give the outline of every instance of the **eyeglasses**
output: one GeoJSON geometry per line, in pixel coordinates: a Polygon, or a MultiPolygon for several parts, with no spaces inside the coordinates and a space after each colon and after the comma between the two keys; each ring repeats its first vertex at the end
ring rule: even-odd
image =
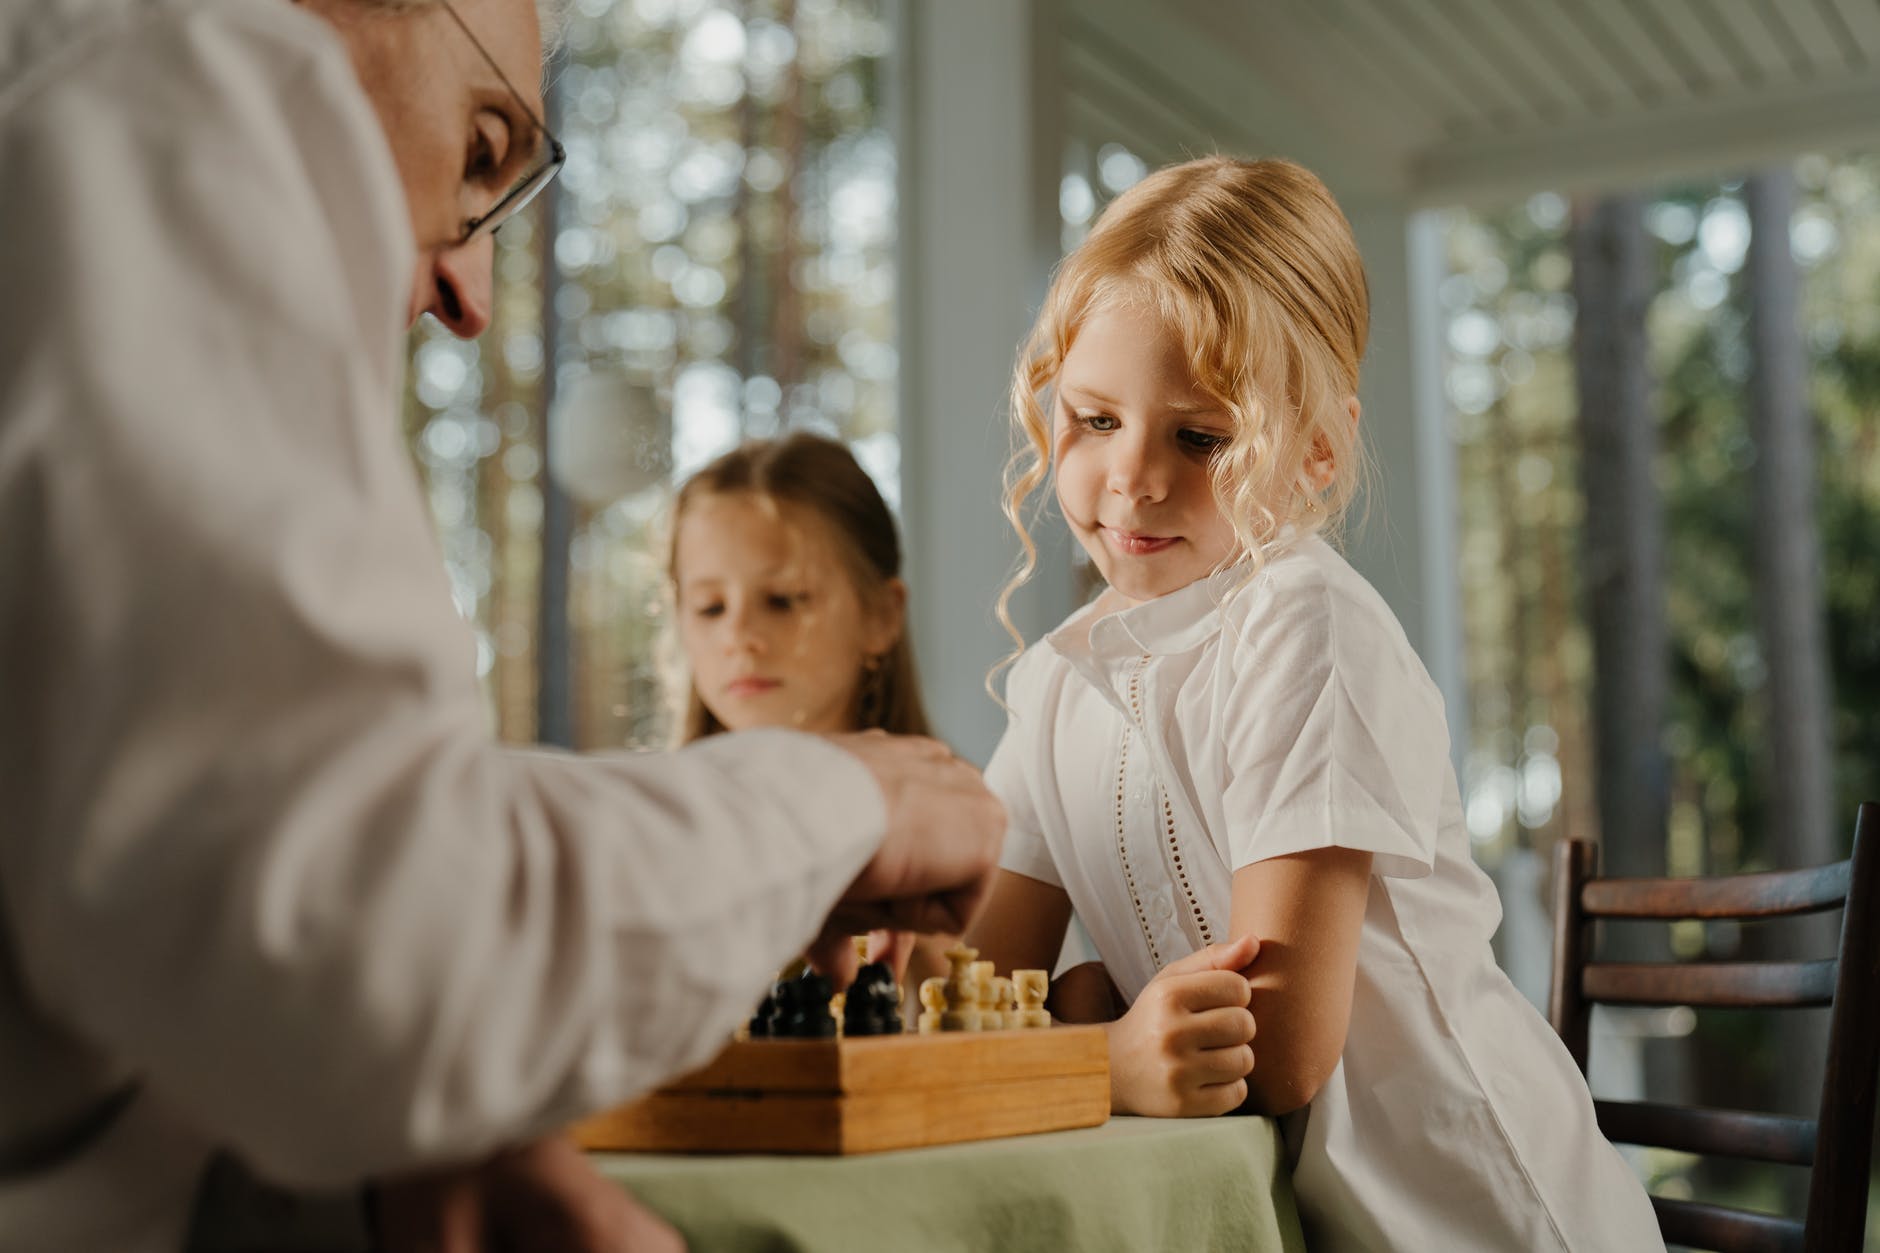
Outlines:
{"type": "Polygon", "coordinates": [[[511,217],[526,207],[555,177],[566,162],[566,150],[503,72],[495,60],[449,3],[444,1],[441,6],[480,54],[523,112],[536,127],[548,145],[548,152],[542,164],[521,179],[486,212],[464,221],[458,247],[467,245],[482,235],[493,232],[511,217]]]}

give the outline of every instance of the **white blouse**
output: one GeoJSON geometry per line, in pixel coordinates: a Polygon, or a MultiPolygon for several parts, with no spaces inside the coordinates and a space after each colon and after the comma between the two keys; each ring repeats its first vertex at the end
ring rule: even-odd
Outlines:
{"type": "Polygon", "coordinates": [[[493,742],[474,675],[474,640],[455,612],[397,416],[413,242],[384,133],[330,27],[287,0],[23,0],[0,5],[0,805],[0,1252],[165,1253],[178,1248],[204,1160],[221,1145],[278,1182],[341,1188],[369,1174],[478,1155],[498,1143],[545,1131],[706,1059],[750,1009],[779,962],[801,949],[880,841],[883,804],[867,770],[846,752],[788,731],[723,738],[677,754],[597,757],[506,749],[493,742]]]}
{"type": "Polygon", "coordinates": [[[1489,941],[1501,914],[1491,882],[1470,860],[1440,697],[1381,597],[1321,539],[1301,541],[1231,596],[1238,569],[1118,613],[1088,606],[1024,654],[1010,676],[1011,724],[987,771],[1010,819],[1003,867],[1064,889],[1120,989],[1132,1001],[1161,967],[1229,933],[1233,871],[1268,858],[1334,845],[1371,852],[1374,873],[1362,930],[1350,1027],[1340,1065],[1307,1109],[1285,1120],[1302,1218],[1314,1253],[1662,1250],[1654,1216],[1639,1181],[1597,1130],[1587,1089],[1560,1040],[1494,964],[1489,941]]]}

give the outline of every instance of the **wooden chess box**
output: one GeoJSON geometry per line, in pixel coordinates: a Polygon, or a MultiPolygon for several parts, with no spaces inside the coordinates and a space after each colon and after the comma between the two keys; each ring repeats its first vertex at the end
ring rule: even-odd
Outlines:
{"type": "Polygon", "coordinates": [[[1100,1026],[1055,1026],[1049,1029],[921,1034],[814,1040],[764,1039],[735,1041],[708,1065],[632,1103],[590,1118],[571,1130],[584,1149],[727,1153],[854,1154],[1101,1125],[1110,1113],[1107,1037],[1100,1026]]]}

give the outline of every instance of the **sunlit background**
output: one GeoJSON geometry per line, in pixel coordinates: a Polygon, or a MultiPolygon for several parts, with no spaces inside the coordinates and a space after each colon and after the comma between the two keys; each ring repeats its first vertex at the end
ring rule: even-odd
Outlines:
{"type": "MultiPolygon", "coordinates": [[[[479,343],[459,343],[431,325],[414,334],[406,422],[460,610],[475,626],[491,716],[502,738],[603,748],[661,744],[659,518],[671,484],[741,438],[805,426],[846,438],[897,509],[913,491],[993,500],[998,449],[983,482],[936,481],[903,459],[906,172],[898,163],[902,8],[875,0],[579,0],[550,89],[551,112],[570,159],[554,191],[499,234],[496,326],[479,343]]],[[[1601,838],[1583,544],[1586,496],[1574,359],[1573,226],[1589,197],[1567,186],[1422,209],[1441,241],[1430,319],[1451,491],[1429,507],[1453,517],[1460,665],[1449,693],[1465,738],[1455,747],[1469,832],[1508,907],[1498,952],[1529,996],[1545,993],[1545,859],[1560,838],[1601,838]]],[[[1725,874],[1780,863],[1768,812],[1766,683],[1750,551],[1762,519],[1752,509],[1748,379],[1745,172],[1675,181],[1635,179],[1654,261],[1647,322],[1659,451],[1652,470],[1664,516],[1669,697],[1660,745],[1668,774],[1663,863],[1672,874],[1725,874]]],[[[1795,265],[1818,471],[1815,494],[1831,704],[1833,815],[1849,831],[1856,802],[1880,791],[1880,159],[1846,147],[1791,151],[1764,166],[1793,174],[1796,200],[1786,234],[1795,265]]],[[[1043,237],[1055,252],[1075,245],[1108,201],[1182,146],[1145,142],[1154,109],[1110,92],[1119,75],[1165,102],[1180,91],[1118,50],[1107,68],[1061,67],[1073,102],[1040,161],[1051,171],[1043,237]]],[[[1621,1024],[1620,1035],[1690,1037],[1697,1087],[1732,1092],[1776,1069],[1774,1040],[1758,1028],[1683,1014],[1621,1024]]],[[[1686,923],[1672,932],[1679,953],[1730,957],[1743,938],[1733,928],[1686,923]]],[[[1043,282],[1046,259],[993,312],[1021,330],[1043,282]]],[[[1723,1181],[1738,1202],[1773,1203],[1782,1181],[1754,1174],[1723,1181]]],[[[1689,1164],[1662,1154],[1641,1166],[1675,1192],[1689,1164]]],[[[1007,360],[984,362],[984,396],[997,398],[1007,360]]],[[[949,605],[941,612],[983,626],[984,605],[949,605]]],[[[972,702],[975,673],[944,676],[972,702]]],[[[914,601],[942,594],[915,574],[914,601]]]]}

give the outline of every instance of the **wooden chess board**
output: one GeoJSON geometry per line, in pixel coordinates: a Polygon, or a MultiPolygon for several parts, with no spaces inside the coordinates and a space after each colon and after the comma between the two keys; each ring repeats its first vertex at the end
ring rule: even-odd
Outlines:
{"type": "Polygon", "coordinates": [[[1108,1119],[1110,1100],[1107,1038],[1099,1026],[1056,1026],[1048,1029],[885,1036],[827,1040],[762,1039],[732,1042],[713,1062],[640,1100],[585,1120],[571,1130],[584,1149],[743,1153],[853,1154],[1100,1125],[1108,1119]]]}

